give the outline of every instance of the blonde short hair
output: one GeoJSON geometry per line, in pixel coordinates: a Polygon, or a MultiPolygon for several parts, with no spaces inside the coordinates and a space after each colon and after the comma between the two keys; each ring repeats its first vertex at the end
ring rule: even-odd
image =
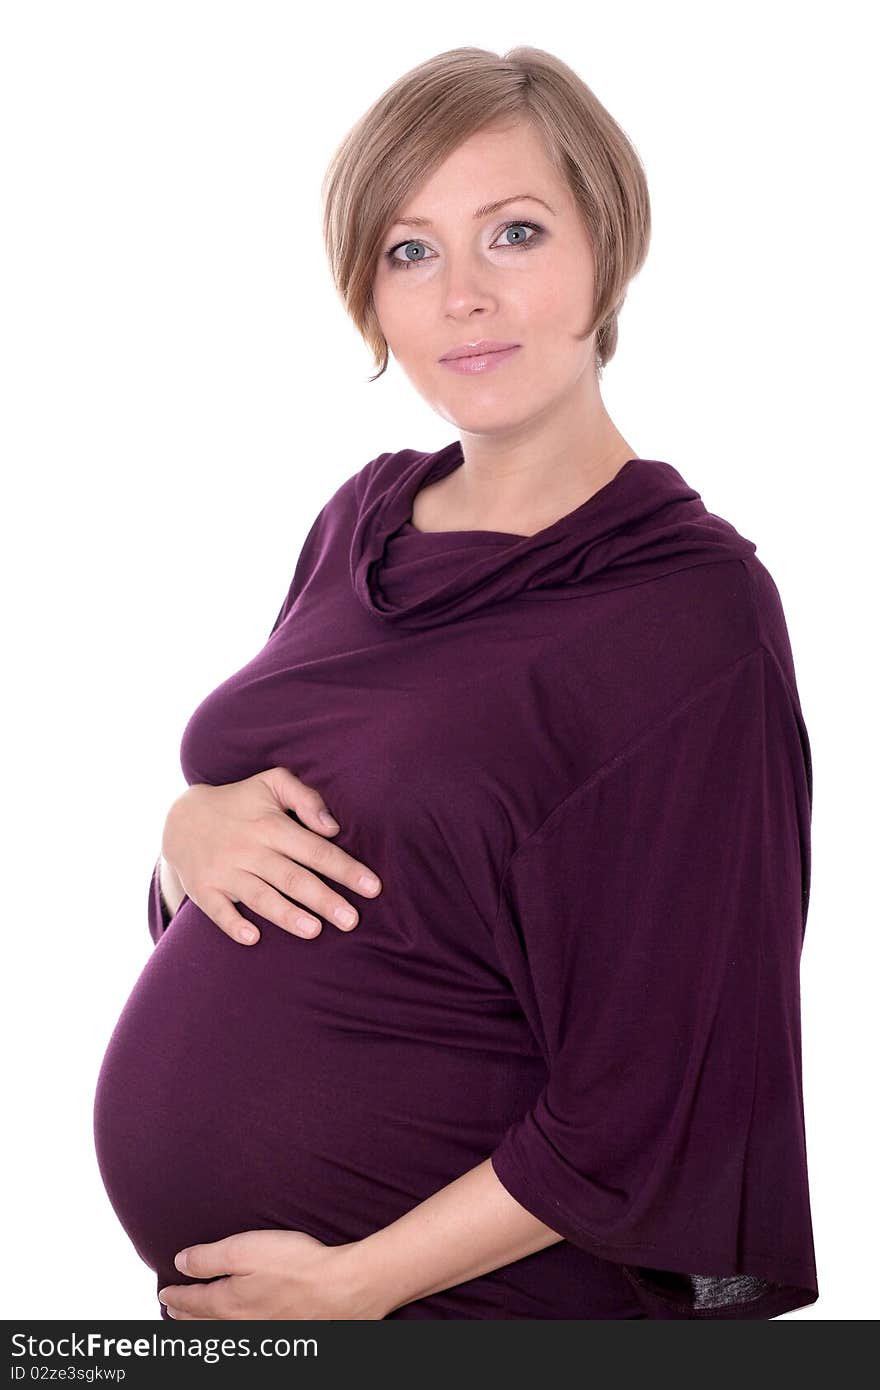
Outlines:
{"type": "Polygon", "coordinates": [[[650,205],[644,169],[630,140],[582,79],[556,56],[534,47],[516,47],[502,56],[471,46],[443,52],[408,71],[383,93],[352,128],[335,151],[322,183],[324,240],[335,286],[351,319],[374,355],[377,379],[388,367],[388,348],[373,308],[372,287],[383,237],[406,200],[463,140],[480,130],[526,119],[543,138],[551,163],[569,185],[591,240],[595,264],[595,290],[592,319],[581,339],[597,328],[596,367],[598,374],[616,351],[619,314],[629,283],[644,263],[650,238],[650,205]]]}

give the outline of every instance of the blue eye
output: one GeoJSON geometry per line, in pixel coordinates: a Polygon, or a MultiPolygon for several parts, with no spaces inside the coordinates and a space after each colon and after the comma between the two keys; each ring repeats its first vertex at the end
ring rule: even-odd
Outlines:
{"type": "MultiPolygon", "coordinates": [[[[502,249],[528,249],[540,239],[543,233],[543,228],[531,222],[520,220],[506,222],[500,230],[500,235],[514,228],[526,228],[531,230],[536,234],[528,238],[524,237],[516,242],[508,242],[502,249]]],[[[426,259],[423,254],[415,259],[398,259],[395,254],[401,247],[416,246],[424,246],[423,242],[416,240],[409,240],[397,244],[385,253],[386,259],[393,268],[409,269],[414,265],[420,264],[426,259]]]]}

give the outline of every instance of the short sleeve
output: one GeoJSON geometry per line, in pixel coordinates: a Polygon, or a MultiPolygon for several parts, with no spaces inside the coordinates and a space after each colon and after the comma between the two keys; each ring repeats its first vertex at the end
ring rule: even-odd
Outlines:
{"type": "Polygon", "coordinates": [[[818,1299],[808,1180],[801,1068],[800,961],[809,898],[812,767],[800,706],[773,654],[760,645],[695,693],[581,784],[517,849],[505,872],[496,929],[499,954],[546,1059],[547,1079],[531,1109],[507,1129],[491,1157],[496,1176],[522,1206],[567,1240],[624,1268],[650,1318],[770,1318],[818,1299]]]}

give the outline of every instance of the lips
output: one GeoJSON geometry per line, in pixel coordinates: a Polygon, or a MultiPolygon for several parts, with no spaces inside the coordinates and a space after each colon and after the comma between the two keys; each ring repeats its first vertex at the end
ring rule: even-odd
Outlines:
{"type": "Polygon", "coordinates": [[[440,362],[448,371],[462,376],[477,377],[500,370],[504,365],[516,357],[517,352],[521,350],[519,345],[515,344],[510,347],[491,351],[482,351],[445,359],[440,362]]]}
{"type": "Polygon", "coordinates": [[[451,349],[441,357],[440,361],[454,360],[458,358],[472,356],[484,356],[491,353],[507,350],[519,345],[514,342],[495,340],[478,340],[480,341],[460,345],[451,349]]]}

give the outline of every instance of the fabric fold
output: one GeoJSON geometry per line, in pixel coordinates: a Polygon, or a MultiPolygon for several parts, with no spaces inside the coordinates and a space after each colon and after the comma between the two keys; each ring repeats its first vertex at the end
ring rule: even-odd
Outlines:
{"type": "Polygon", "coordinates": [[[473,615],[513,598],[575,597],[622,584],[638,583],[679,569],[755,553],[755,544],[705,508],[698,493],[666,461],[630,458],[611,480],[578,507],[532,537],[491,531],[421,533],[412,526],[413,500],[422,487],[440,480],[463,465],[462,445],[457,441],[432,455],[409,450],[380,458],[365,472],[349,550],[353,589],[368,612],[396,626],[419,630],[473,615]]]}
{"type": "Polygon", "coordinates": [[[799,742],[792,702],[773,657],[760,645],[642,735],[577,789],[516,852],[506,873],[497,928],[500,954],[547,1059],[549,1078],[534,1106],[508,1130],[491,1158],[498,1178],[535,1216],[584,1249],[622,1265],[657,1316],[767,1318],[818,1298],[810,1213],[801,1085],[799,969],[809,890],[810,770],[795,753],[799,742]]]}

